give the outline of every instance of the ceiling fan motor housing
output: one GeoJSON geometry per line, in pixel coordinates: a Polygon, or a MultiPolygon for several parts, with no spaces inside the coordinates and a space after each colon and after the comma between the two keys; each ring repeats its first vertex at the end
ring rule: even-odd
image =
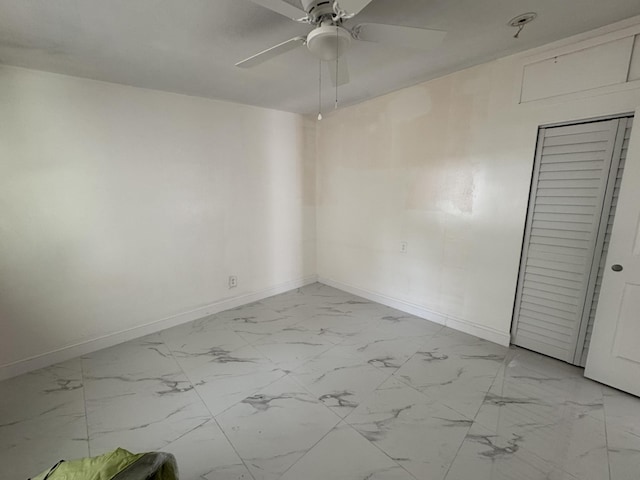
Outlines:
{"type": "Polygon", "coordinates": [[[339,26],[331,25],[324,25],[316,28],[307,35],[307,47],[312,54],[318,58],[325,61],[331,61],[341,56],[346,50],[350,44],[352,39],[351,35],[346,29],[339,26]]]}
{"type": "Polygon", "coordinates": [[[334,12],[334,0],[301,0],[304,11],[308,14],[311,19],[316,21],[320,21],[323,16],[328,15],[332,15],[334,12]]]}

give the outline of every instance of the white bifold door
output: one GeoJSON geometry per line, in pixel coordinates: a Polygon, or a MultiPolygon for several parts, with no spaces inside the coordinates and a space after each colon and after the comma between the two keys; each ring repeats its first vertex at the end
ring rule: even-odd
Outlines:
{"type": "Polygon", "coordinates": [[[588,359],[586,365],[585,376],[630,393],[640,396],[640,129],[637,129],[625,138],[625,151],[628,144],[625,168],[625,176],[620,189],[613,228],[603,278],[588,359]]]}
{"type": "Polygon", "coordinates": [[[606,283],[608,272],[608,251],[616,210],[632,123],[631,117],[625,117],[570,125],[541,128],[539,133],[514,313],[512,340],[514,344],[578,365],[585,365],[602,287],[606,283]]]}

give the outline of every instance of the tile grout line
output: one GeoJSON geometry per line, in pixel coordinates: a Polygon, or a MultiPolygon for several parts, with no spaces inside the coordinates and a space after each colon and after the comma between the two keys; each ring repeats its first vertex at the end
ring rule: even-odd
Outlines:
{"type": "Polygon", "coordinates": [[[498,369],[491,384],[486,392],[482,403],[479,407],[466,434],[465,433],[465,437],[458,447],[457,451],[448,467],[443,479],[446,480],[450,472],[453,465],[459,454],[461,449],[469,434],[469,432],[473,427],[476,422],[477,417],[485,402],[490,390],[494,385],[502,367],[507,367],[508,351],[501,365],[498,369]]]}
{"type": "MultiPolygon", "coordinates": [[[[166,343],[162,337],[160,331],[159,337],[165,347],[183,374],[202,403],[206,410],[210,414],[211,418],[215,423],[235,453],[242,463],[246,470],[253,479],[256,480],[253,474],[242,457],[228,437],[226,433],[221,426],[196,388],[193,382],[176,358],[173,352],[166,343]]],[[[207,421],[200,426],[204,425],[207,421]]]]}
{"type": "MultiPolygon", "coordinates": [[[[242,400],[237,402],[223,410],[214,416],[204,401],[193,382],[178,360],[175,357],[173,351],[160,336],[161,340],[178,366],[190,383],[194,391],[198,396],[225,438],[245,467],[248,473],[255,479],[252,472],[248,467],[245,461],[229,438],[224,430],[215,417],[224,413],[239,404],[242,400]]],[[[316,398],[314,394],[292,376],[290,371],[282,369],[279,367],[253,344],[244,337],[234,330],[227,324],[222,325],[225,330],[235,333],[247,343],[244,347],[249,346],[254,350],[263,358],[285,374],[266,385],[254,390],[254,392],[258,392],[287,377],[292,380],[307,392],[312,398],[316,398]]],[[[337,422],[332,428],[315,443],[297,460],[284,471],[281,476],[283,475],[306,455],[312,449],[339,425],[345,420],[337,414],[322,402],[318,402],[334,415],[336,416],[337,422]]],[[[333,344],[330,341],[331,345],[327,350],[321,352],[298,365],[297,368],[317,358],[342,343],[333,344]]],[[[266,307],[270,311],[279,315],[283,314],[276,311],[272,308],[266,307]]],[[[290,326],[294,326],[303,322],[307,319],[302,319],[290,326]]],[[[381,384],[388,379],[391,375],[388,376],[381,384]]]]}
{"type": "Polygon", "coordinates": [[[334,415],[335,415],[338,420],[334,426],[324,435],[316,442],[297,460],[285,470],[282,474],[280,478],[290,469],[296,464],[300,461],[319,443],[328,435],[338,427],[342,423],[346,423],[344,419],[323,402],[318,400],[315,394],[311,391],[291,374],[287,374],[286,376],[308,393],[311,398],[318,401],[318,404],[323,406],[323,407],[334,415]]]}
{"type": "MultiPolygon", "coordinates": [[[[223,324],[222,329],[228,332],[238,335],[245,343],[245,344],[229,351],[229,353],[233,353],[240,349],[249,347],[257,353],[261,358],[274,366],[276,370],[282,371],[285,374],[281,376],[265,385],[253,390],[254,393],[268,387],[283,378],[287,375],[286,371],[280,368],[276,365],[251,343],[236,331],[229,327],[229,324],[223,324]]],[[[172,357],[191,385],[193,390],[198,396],[213,419],[239,404],[243,401],[241,400],[225,408],[215,415],[213,415],[197,390],[197,385],[193,381],[174,354],[174,352],[162,338],[162,332],[159,332],[160,338],[172,357]]],[[[214,314],[203,318],[207,318],[216,315],[214,314]]],[[[189,323],[192,323],[199,320],[195,320],[189,323]]],[[[235,310],[241,308],[237,306],[235,310]]]]}
{"type": "MultiPolygon", "coordinates": [[[[285,474],[311,452],[312,449],[314,448],[332,432],[338,428],[338,425],[342,422],[341,418],[333,427],[316,442],[298,459],[285,470],[278,478],[282,478],[285,474]]],[[[336,412],[331,412],[334,413],[336,412]]]]}
{"type": "MultiPolygon", "coordinates": [[[[270,382],[258,388],[251,390],[251,394],[235,403],[225,408],[218,413],[213,415],[207,407],[207,410],[211,413],[214,418],[221,415],[225,413],[239,404],[245,399],[254,395],[258,392],[269,387],[275,383],[281,380],[287,376],[286,372],[285,374],[270,382]]],[[[197,390],[194,385],[194,389],[200,398],[202,398],[197,390]]],[[[206,402],[205,405],[206,408],[206,402]]]]}
{"type": "MultiPolygon", "coordinates": [[[[299,462],[328,435],[339,427],[341,423],[352,429],[361,436],[362,435],[350,425],[345,419],[358,407],[354,407],[344,418],[339,415],[323,402],[319,401],[317,402],[322,405],[339,419],[335,426],[332,428],[315,443],[297,460],[283,472],[280,478],[286,474],[286,472],[299,462]]],[[[290,373],[285,376],[287,376],[302,388],[309,393],[311,397],[317,400],[316,394],[311,391],[290,373]]],[[[393,372],[384,378],[371,392],[377,391],[378,387],[393,377],[393,372]]],[[[383,451],[381,452],[388,457],[397,465],[405,471],[407,470],[396,462],[383,451]]],[[[325,353],[338,346],[341,345],[341,342],[323,353],[325,353]]],[[[415,477],[407,471],[410,476],[415,479],[415,477]]],[[[309,362],[305,362],[299,366],[301,366],[309,362]]],[[[370,443],[368,439],[364,438],[370,443]]],[[[383,369],[377,369],[381,371],[383,369]]]]}
{"type": "Polygon", "coordinates": [[[85,423],[87,438],[87,446],[88,456],[91,457],[91,444],[89,432],[88,417],[88,413],[86,397],[86,383],[84,369],[84,360],[82,356],[79,358],[80,362],[81,372],[82,386],[83,398],[85,418],[85,423]]]}
{"type": "Polygon", "coordinates": [[[163,449],[173,444],[192,432],[213,420],[213,418],[208,418],[203,421],[203,422],[187,431],[165,445],[164,445],[163,449]]]}
{"type": "MultiPolygon", "coordinates": [[[[344,418],[339,415],[323,402],[316,398],[316,394],[310,390],[308,388],[295,378],[295,375],[291,375],[295,372],[291,372],[286,375],[288,376],[303,388],[315,399],[321,404],[331,411],[335,414],[343,421],[358,407],[354,407],[344,418]]],[[[389,373],[380,383],[379,382],[371,392],[372,393],[376,391],[381,385],[390,379],[393,375],[393,373],[389,373]]],[[[380,371],[380,372],[384,372],[384,370],[373,367],[380,371]]],[[[365,363],[357,366],[364,366],[369,364],[365,363]]],[[[331,350],[332,349],[328,349],[325,353],[331,350]]],[[[361,404],[359,402],[358,406],[361,404]]]]}
{"type": "MultiPolygon", "coordinates": [[[[357,407],[353,408],[344,418],[339,415],[323,402],[318,401],[339,420],[331,429],[316,442],[298,459],[283,472],[279,478],[300,461],[321,441],[341,424],[346,425],[371,444],[405,472],[412,478],[417,478],[375,444],[367,439],[350,424],[346,420],[357,407]]],[[[259,387],[253,392],[258,392],[287,377],[299,386],[317,401],[316,395],[294,377],[293,371],[280,368],[269,358],[252,342],[233,329],[231,324],[224,324],[223,328],[238,335],[249,346],[277,369],[282,370],[285,374],[267,385],[259,387]]],[[[213,415],[199,393],[189,376],[180,363],[175,357],[173,352],[161,337],[160,337],[170,353],[192,386],[194,390],[236,454],[240,459],[251,476],[255,478],[242,457],[236,449],[224,430],[218,422],[216,417],[236,406],[240,401],[220,412],[216,415],[213,415]]],[[[392,378],[397,379],[394,375],[401,367],[417,355],[427,342],[436,337],[446,326],[442,326],[426,337],[419,348],[400,365],[378,383],[371,393],[375,392],[380,386],[392,378]]],[[[330,341],[331,347],[307,359],[294,367],[297,369],[319,358],[339,346],[344,346],[346,338],[335,344],[330,341]]],[[[430,398],[425,393],[402,381],[400,382],[404,384],[426,398],[430,398]]],[[[265,306],[270,312],[286,317],[286,313],[276,311],[273,307],[265,306]]],[[[289,326],[292,327],[300,324],[309,319],[303,318],[289,326]]],[[[374,367],[383,373],[386,369],[374,367]]],[[[317,336],[317,333],[309,332],[310,335],[317,336]]]]}
{"type": "MultiPolygon", "coordinates": [[[[419,349],[412,355],[398,368],[383,382],[373,391],[377,391],[379,386],[391,378],[399,382],[429,400],[433,400],[425,393],[421,391],[397,377],[395,373],[419,353],[421,349],[419,349]]],[[[354,412],[352,410],[342,421],[350,427],[371,444],[392,460],[395,463],[409,474],[412,478],[416,478],[413,474],[396,461],[380,447],[368,439],[347,421],[347,418],[354,412]]],[[[444,480],[448,474],[450,469],[462,446],[464,439],[463,440],[458,447],[458,448],[450,463],[443,479],[444,480]]],[[[423,346],[430,340],[436,337],[441,330],[445,328],[445,326],[443,326],[423,342],[423,346]]],[[[478,412],[477,412],[465,435],[465,439],[477,416],[478,412]]],[[[467,418],[465,415],[450,407],[447,407],[464,417],[467,418]]],[[[492,387],[499,370],[498,370],[489,389],[492,387]]],[[[446,406],[446,405],[439,401],[436,401],[439,403],[446,406]]]]}
{"type": "Polygon", "coordinates": [[[299,386],[306,391],[308,395],[318,402],[318,404],[324,407],[339,419],[338,423],[344,420],[344,419],[328,406],[317,398],[315,393],[310,390],[291,374],[287,374],[286,376],[299,386]]]}
{"type": "MultiPolygon", "coordinates": [[[[323,402],[319,402],[338,417],[340,419],[338,423],[317,442],[309,448],[305,454],[301,457],[284,472],[283,471],[282,477],[291,468],[300,461],[321,441],[330,433],[339,427],[340,424],[343,424],[351,429],[391,460],[396,465],[406,472],[412,478],[417,480],[415,476],[391,457],[391,456],[364,436],[347,421],[347,419],[358,407],[354,407],[345,417],[341,417],[323,402]]],[[[399,367],[389,374],[373,389],[371,393],[377,391],[379,387],[390,379],[394,377],[394,373],[418,353],[417,352],[412,355],[399,367]]],[[[304,389],[315,399],[315,394],[309,390],[306,386],[302,384],[292,375],[288,374],[290,378],[304,389]]],[[[425,394],[416,390],[419,393],[426,398],[428,398],[425,394]]],[[[333,347],[337,347],[344,342],[341,342],[333,347]]],[[[382,372],[384,369],[377,369],[382,372]]],[[[369,365],[365,363],[361,365],[369,365]]],[[[358,406],[362,403],[361,401],[358,406]]],[[[433,336],[428,337],[432,338],[433,336]]]]}
{"type": "MultiPolygon", "coordinates": [[[[197,386],[175,356],[173,350],[163,341],[163,342],[177,364],[189,382],[209,413],[214,418],[226,412],[237,405],[242,402],[242,399],[225,408],[216,414],[215,415],[211,412],[198,391],[197,386]]],[[[258,354],[261,358],[275,367],[275,370],[279,370],[285,374],[272,381],[267,384],[253,390],[252,389],[253,394],[261,390],[270,386],[288,375],[286,370],[282,369],[275,364],[251,343],[246,344],[228,352],[232,353],[240,349],[249,347],[258,354]]],[[[223,325],[227,331],[234,333],[242,338],[246,342],[248,341],[232,329],[227,329],[227,325],[223,325]]]]}
{"type": "Polygon", "coordinates": [[[600,389],[602,393],[603,399],[603,409],[605,437],[607,458],[608,466],[609,480],[613,479],[612,478],[611,471],[611,465],[610,452],[608,436],[608,429],[606,401],[606,397],[602,385],[600,385],[600,389]]]}
{"type": "MultiPolygon", "coordinates": [[[[371,401],[377,392],[385,392],[386,389],[381,389],[381,386],[386,383],[390,383],[392,388],[395,387],[401,389],[405,387],[411,389],[407,393],[415,392],[423,398],[434,401],[447,407],[459,414],[464,418],[472,418],[465,434],[456,449],[452,449],[452,455],[449,464],[443,463],[436,477],[443,480],[454,477],[462,463],[464,466],[468,451],[468,447],[474,443],[469,433],[475,425],[479,426],[478,417],[484,418],[478,414],[487,405],[488,397],[495,386],[497,394],[501,393],[502,389],[498,388],[502,385],[497,379],[499,375],[504,382],[510,379],[513,373],[507,370],[507,366],[510,365],[515,358],[520,358],[516,353],[521,349],[515,348],[509,348],[506,355],[500,363],[492,381],[488,382],[490,375],[486,375],[479,393],[477,389],[475,394],[480,393],[485,389],[485,393],[475,413],[470,409],[469,415],[464,415],[440,400],[433,399],[427,393],[418,389],[423,387],[417,387],[410,383],[414,380],[411,372],[403,378],[397,375],[404,366],[413,359],[417,363],[416,367],[421,368],[421,360],[419,353],[429,349],[429,347],[435,339],[434,345],[440,343],[436,340],[447,338],[446,332],[447,326],[441,326],[434,332],[424,336],[422,341],[418,342],[420,345],[415,352],[413,346],[409,349],[405,350],[403,346],[402,354],[396,355],[394,349],[389,350],[389,356],[397,357],[401,357],[407,354],[408,356],[404,362],[397,362],[400,366],[392,368],[368,364],[377,370],[386,374],[379,377],[384,377],[374,389],[368,388],[364,390],[361,401],[358,401],[357,405],[350,410],[343,418],[332,409],[337,407],[329,407],[324,401],[319,401],[318,396],[326,389],[316,389],[318,393],[314,393],[307,387],[301,383],[302,381],[297,378],[295,371],[298,371],[308,364],[324,357],[330,352],[338,352],[333,354],[336,362],[330,361],[329,365],[334,367],[339,364],[345,364],[341,359],[343,350],[334,347],[344,347],[344,352],[345,358],[350,360],[347,364],[358,354],[350,349],[349,339],[351,334],[349,329],[341,334],[339,332],[347,322],[339,323],[337,327],[333,327],[333,320],[330,320],[330,324],[327,328],[329,335],[335,340],[339,340],[338,343],[331,342],[326,345],[330,347],[322,352],[315,354],[298,364],[290,370],[282,368],[277,365],[249,340],[233,328],[240,326],[237,321],[231,321],[227,323],[222,319],[219,319],[220,323],[220,333],[227,332],[235,334],[245,345],[236,348],[250,347],[257,358],[264,359],[265,375],[279,375],[277,379],[271,381],[266,385],[262,385],[256,389],[253,381],[245,382],[249,387],[247,395],[254,394],[269,388],[274,384],[281,381],[286,382],[292,381],[292,387],[297,389],[296,384],[300,387],[300,392],[307,392],[315,404],[322,404],[326,410],[331,411],[336,420],[335,425],[330,420],[324,427],[328,427],[328,431],[309,447],[303,450],[301,456],[285,469],[283,473],[274,472],[273,480],[276,478],[281,478],[296,465],[309,455],[312,450],[319,448],[299,469],[305,470],[304,468],[308,463],[316,460],[320,452],[324,452],[325,445],[318,447],[321,442],[331,434],[342,428],[349,427],[375,447],[384,455],[392,460],[394,466],[398,466],[406,472],[409,478],[416,479],[423,471],[416,471],[415,475],[398,462],[402,460],[402,455],[398,454],[396,456],[399,460],[397,461],[379,445],[386,446],[385,443],[368,439],[366,435],[367,429],[363,427],[363,434],[358,429],[361,425],[358,421],[358,414],[354,413],[358,410],[362,413],[366,409],[367,403],[371,401]],[[462,456],[460,461],[456,460],[461,454],[462,456]],[[487,383],[491,383],[488,387],[484,387],[487,383]],[[451,468],[456,464],[456,469],[451,468]],[[393,385],[394,380],[397,384],[393,385]],[[336,337],[332,337],[335,333],[336,337]],[[464,450],[462,448],[467,445],[464,450]]],[[[179,440],[205,425],[210,426],[204,428],[215,428],[214,425],[218,428],[236,455],[236,459],[231,459],[227,464],[226,460],[220,464],[217,468],[224,467],[233,467],[234,470],[240,470],[244,467],[249,479],[258,479],[263,474],[259,471],[254,472],[248,468],[248,464],[252,464],[252,459],[250,455],[246,462],[240,454],[219,422],[217,418],[240,404],[242,400],[237,401],[215,415],[202,397],[207,395],[203,388],[202,396],[199,391],[200,387],[195,384],[187,373],[187,370],[191,371],[191,375],[197,379],[199,370],[189,368],[189,362],[183,360],[181,353],[181,349],[177,344],[175,351],[170,348],[168,343],[174,343],[170,338],[163,338],[162,332],[158,332],[158,337],[161,343],[166,349],[174,363],[178,368],[177,372],[182,372],[188,384],[194,391],[197,397],[205,408],[199,417],[204,421],[199,425],[182,434],[165,445],[166,448],[174,444],[179,440]],[[181,363],[185,363],[185,368],[181,363]],[[205,417],[208,412],[209,417],[205,417]]],[[[309,306],[309,310],[298,311],[298,309],[291,309],[289,313],[285,314],[276,311],[270,307],[262,306],[260,310],[264,308],[270,313],[274,313],[279,316],[288,317],[293,323],[289,326],[300,326],[302,330],[306,330],[305,335],[314,336],[312,337],[326,340],[325,333],[322,328],[318,330],[318,322],[322,327],[322,322],[324,315],[317,315],[312,312],[318,312],[315,304],[309,306]]],[[[616,473],[615,465],[612,468],[611,458],[615,459],[614,450],[609,448],[609,443],[608,436],[615,434],[615,414],[610,415],[613,420],[608,419],[604,389],[601,387],[601,397],[603,401],[604,419],[604,437],[606,450],[607,471],[608,475],[603,473],[602,479],[611,479],[612,472],[616,473]]],[[[88,379],[90,385],[93,385],[91,373],[91,360],[89,356],[85,359],[80,355],[80,371],[82,382],[84,411],[87,440],[87,447],[90,456],[92,451],[89,435],[90,429],[88,423],[88,408],[87,410],[88,395],[86,381],[88,379]],[[86,362],[87,369],[84,368],[86,362]]],[[[365,328],[358,330],[359,333],[366,333],[369,331],[366,326],[378,318],[376,315],[369,313],[367,309],[362,311],[348,310],[352,317],[358,322],[361,318],[366,320],[365,328]]],[[[535,450],[528,451],[537,458],[552,466],[555,466],[559,471],[565,473],[564,469],[553,462],[545,459],[547,457],[539,457],[540,453],[535,450]]],[[[217,345],[219,340],[217,333],[212,332],[211,339],[205,343],[208,345],[217,345]]],[[[207,362],[205,366],[205,371],[210,372],[212,365],[214,368],[212,373],[215,377],[217,371],[215,369],[216,364],[207,362]]],[[[271,331],[268,335],[281,333],[284,327],[278,327],[277,324],[272,332],[270,327],[266,331],[271,331]]],[[[358,361],[357,365],[365,367],[368,363],[366,354],[358,361]]],[[[346,382],[342,382],[346,389],[353,386],[349,380],[349,375],[346,382]]],[[[384,332],[391,336],[394,335],[393,329],[386,329],[385,327],[384,332]]],[[[266,318],[262,318],[262,313],[256,313],[258,320],[270,321],[266,318]]],[[[317,295],[305,295],[307,300],[312,301],[317,295]]],[[[249,338],[256,338],[256,334],[249,332],[245,332],[249,338]]],[[[287,432],[287,428],[275,427],[278,432],[282,431],[287,432]]],[[[216,432],[215,437],[224,442],[221,435],[220,438],[216,432]]],[[[219,320],[213,320],[215,316],[210,316],[216,325],[219,320]]],[[[228,425],[226,430],[233,431],[230,427],[234,425],[228,425]]],[[[202,474],[204,475],[210,475],[214,470],[202,474]]],[[[540,371],[544,373],[547,369],[541,367],[540,371]]],[[[421,385],[422,382],[416,380],[416,385],[421,385]]],[[[477,396],[471,406],[479,400],[477,396]]],[[[358,461],[357,457],[352,457],[352,461],[358,461]]],[[[311,387],[315,387],[314,383],[308,382],[311,387]]],[[[350,320],[345,317],[341,317],[340,320],[350,320]]],[[[331,439],[324,443],[331,445],[331,439]]],[[[214,438],[213,436],[205,435],[206,438],[214,438]]],[[[455,447],[456,442],[448,443],[455,447]]],[[[239,310],[245,306],[235,307],[239,310]]],[[[611,406],[610,411],[617,410],[611,406]]],[[[195,402],[197,405],[196,397],[192,397],[195,402]]],[[[396,471],[397,474],[402,475],[400,471],[396,471]]],[[[226,424],[224,417],[221,421],[226,424]]],[[[336,369],[331,368],[328,373],[336,369]]],[[[462,428],[460,435],[465,431],[462,428]]],[[[403,337],[396,338],[401,341],[403,337]]],[[[338,405],[337,410],[342,410],[338,405]]],[[[615,402],[609,404],[615,406],[615,402]]],[[[424,390],[430,391],[428,387],[424,390]]],[[[388,468],[395,468],[393,465],[388,468]]],[[[261,336],[265,334],[257,333],[261,336]]],[[[244,446],[240,442],[239,446],[244,446]]],[[[393,453],[393,449],[388,450],[393,453]]],[[[411,463],[407,465],[411,468],[411,463]]],[[[281,342],[274,341],[276,344],[281,342]]],[[[371,454],[374,452],[369,449],[371,454]]],[[[204,468],[206,463],[201,466],[204,468]]],[[[237,349],[233,349],[229,351],[234,351],[237,349]]],[[[349,368],[345,366],[340,368],[349,368]]],[[[259,341],[263,340],[258,337],[259,341]]],[[[533,369],[538,372],[537,368],[533,369]]],[[[375,385],[375,374],[374,377],[374,383],[375,385]]],[[[199,321],[195,320],[191,323],[199,321]]],[[[546,391],[546,387],[542,390],[546,391]]],[[[212,407],[216,406],[212,403],[212,407]]],[[[348,448],[348,444],[344,447],[348,448]]],[[[374,304],[376,302],[369,302],[374,304]]],[[[526,451],[528,449],[522,448],[526,451]]],[[[303,374],[302,378],[305,378],[303,374]]],[[[557,380],[552,378],[551,380],[557,380]]]]}
{"type": "Polygon", "coordinates": [[[403,466],[400,464],[392,457],[380,447],[373,442],[368,439],[360,432],[350,424],[344,420],[345,425],[352,429],[357,434],[383,454],[387,457],[396,465],[406,472],[412,479],[418,480],[416,476],[414,475],[403,466]]]}

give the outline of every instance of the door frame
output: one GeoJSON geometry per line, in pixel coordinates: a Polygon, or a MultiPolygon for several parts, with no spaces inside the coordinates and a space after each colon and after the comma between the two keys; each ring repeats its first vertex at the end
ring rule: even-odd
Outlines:
{"type": "MultiPolygon", "coordinates": [[[[587,118],[589,119],[574,120],[544,124],[538,126],[538,130],[545,128],[565,126],[585,124],[586,123],[592,123],[601,121],[605,121],[614,119],[618,119],[630,117],[635,117],[637,113],[633,110],[629,110],[631,111],[626,112],[587,118]]],[[[537,144],[536,147],[537,150],[537,144]]]]}

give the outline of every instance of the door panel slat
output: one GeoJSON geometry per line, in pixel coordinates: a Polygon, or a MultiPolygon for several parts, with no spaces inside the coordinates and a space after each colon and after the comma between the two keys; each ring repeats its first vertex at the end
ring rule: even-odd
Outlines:
{"type": "Polygon", "coordinates": [[[580,290],[581,282],[577,282],[572,280],[568,280],[554,277],[550,277],[536,274],[529,273],[525,275],[525,281],[528,280],[536,282],[541,282],[551,286],[555,286],[568,288],[576,290],[580,290]]]}
{"type": "Polygon", "coordinates": [[[567,145],[544,147],[542,151],[543,157],[542,163],[545,163],[544,157],[548,155],[552,156],[552,155],[572,153],[581,153],[606,152],[608,142],[590,142],[574,145],[567,145]]]}
{"type": "Polygon", "coordinates": [[[601,168],[604,163],[602,159],[588,160],[590,159],[580,159],[582,160],[570,161],[562,161],[548,162],[540,166],[540,172],[567,171],[575,171],[575,169],[590,170],[601,168]]]}
{"type": "Polygon", "coordinates": [[[559,310],[537,303],[531,303],[527,301],[522,301],[522,309],[540,313],[563,320],[572,324],[575,323],[575,315],[565,311],[559,310]]]}

